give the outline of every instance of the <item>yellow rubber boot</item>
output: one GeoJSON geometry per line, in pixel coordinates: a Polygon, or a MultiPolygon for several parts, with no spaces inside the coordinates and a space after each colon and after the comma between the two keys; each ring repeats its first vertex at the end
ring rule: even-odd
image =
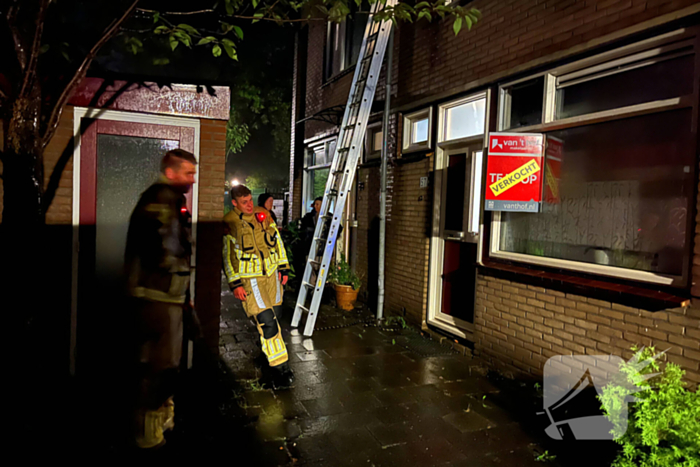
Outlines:
{"type": "Polygon", "coordinates": [[[158,447],[166,443],[163,435],[164,413],[161,409],[154,411],[146,411],[145,414],[139,414],[139,430],[136,439],[136,445],[140,448],[146,449],[151,448],[158,447]]]}

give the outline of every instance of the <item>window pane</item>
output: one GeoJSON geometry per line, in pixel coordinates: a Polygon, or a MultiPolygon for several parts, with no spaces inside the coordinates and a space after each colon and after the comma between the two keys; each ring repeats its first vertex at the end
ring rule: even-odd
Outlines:
{"type": "Polygon", "coordinates": [[[464,208],[467,155],[464,153],[449,156],[447,171],[446,194],[445,221],[445,230],[456,231],[463,231],[463,220],[464,208]]]}
{"type": "Polygon", "coordinates": [[[482,134],[484,133],[485,123],[485,99],[481,99],[476,101],[447,109],[446,114],[446,130],[445,139],[449,140],[467,137],[482,134]]]}
{"type": "Polygon", "coordinates": [[[427,142],[428,138],[428,118],[412,122],[412,137],[411,144],[423,142],[427,142]]]}
{"type": "Polygon", "coordinates": [[[542,213],[503,213],[499,248],[505,251],[655,272],[678,276],[682,274],[687,227],[692,210],[693,186],[691,167],[695,162],[690,128],[691,114],[690,109],[662,113],[556,132],[550,135],[562,140],[562,158],[560,170],[559,202],[555,204],[544,203],[542,213]]]}
{"type": "Polygon", "coordinates": [[[344,30],[344,24],[332,23],[329,26],[330,30],[328,40],[328,60],[327,77],[331,77],[341,71],[343,54],[344,42],[343,38],[344,30]]]}
{"type": "Polygon", "coordinates": [[[160,162],[164,153],[179,146],[177,141],[125,136],[97,135],[97,176],[95,272],[99,286],[110,287],[117,283],[123,268],[124,253],[130,216],[142,193],[157,180],[160,172],[160,162]]]}
{"type": "Polygon", "coordinates": [[[347,68],[357,63],[368,18],[368,12],[356,12],[348,22],[347,30],[348,46],[348,58],[345,68],[347,68]]]}
{"type": "Polygon", "coordinates": [[[474,309],[476,274],[476,259],[477,247],[476,243],[446,241],[444,254],[441,313],[472,323],[474,319],[474,309]]]}
{"type": "Polygon", "coordinates": [[[565,118],[632,105],[686,95],[693,93],[693,55],[688,55],[647,66],[565,87],[557,91],[558,107],[557,118],[565,118]]]}
{"type": "Polygon", "coordinates": [[[373,132],[372,143],[372,150],[375,151],[381,151],[382,147],[383,138],[383,134],[381,130],[380,130],[373,132]]]}
{"type": "Polygon", "coordinates": [[[334,139],[327,144],[325,163],[331,163],[335,154],[335,150],[337,142],[338,141],[334,139]]]}
{"type": "Polygon", "coordinates": [[[311,200],[324,195],[326,183],[329,175],[330,169],[323,169],[315,170],[311,172],[312,176],[312,181],[313,191],[311,200]]]}
{"type": "Polygon", "coordinates": [[[314,165],[315,157],[315,151],[311,149],[307,148],[306,150],[304,164],[305,167],[309,167],[314,165]]]}
{"type": "Polygon", "coordinates": [[[504,125],[504,129],[510,129],[538,124],[542,123],[542,118],[544,91],[544,77],[540,77],[533,80],[518,84],[505,89],[507,106],[511,110],[505,115],[504,125]]]}

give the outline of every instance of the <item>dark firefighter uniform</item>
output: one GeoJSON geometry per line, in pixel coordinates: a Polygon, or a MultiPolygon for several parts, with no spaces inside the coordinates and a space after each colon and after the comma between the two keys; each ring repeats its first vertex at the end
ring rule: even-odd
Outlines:
{"type": "Polygon", "coordinates": [[[127,239],[125,258],[128,285],[127,289],[132,301],[134,313],[134,337],[138,354],[138,382],[135,423],[135,440],[138,447],[147,448],[164,444],[163,431],[174,427],[174,409],[173,396],[175,382],[182,355],[183,325],[198,327],[197,317],[189,305],[189,298],[191,243],[191,216],[187,210],[184,194],[180,188],[170,184],[164,176],[143,193],[131,217],[127,239]]]}
{"type": "Polygon", "coordinates": [[[247,296],[243,304],[246,314],[254,319],[261,337],[262,350],[266,357],[270,367],[278,367],[288,361],[287,351],[273,307],[281,305],[283,297],[283,287],[278,278],[278,271],[285,276],[289,267],[286,251],[276,225],[266,208],[255,207],[253,214],[247,215],[235,208],[225,216],[225,230],[223,254],[224,268],[231,291],[242,286],[247,296]]]}

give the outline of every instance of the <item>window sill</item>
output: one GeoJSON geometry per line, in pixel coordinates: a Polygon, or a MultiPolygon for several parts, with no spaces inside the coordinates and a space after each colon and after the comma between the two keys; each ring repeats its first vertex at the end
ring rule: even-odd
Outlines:
{"type": "Polygon", "coordinates": [[[354,72],[356,65],[353,65],[341,71],[327,79],[324,82],[321,86],[321,90],[322,89],[336,82],[345,76],[354,72]]]}
{"type": "Polygon", "coordinates": [[[359,168],[364,168],[379,167],[381,164],[381,158],[373,158],[359,165],[359,168]]]}
{"type": "Polygon", "coordinates": [[[424,144],[417,144],[402,148],[402,154],[406,154],[422,152],[430,151],[432,149],[430,145],[426,143],[424,144]]]}
{"type": "Polygon", "coordinates": [[[491,260],[486,262],[479,268],[484,274],[505,279],[579,295],[594,295],[595,298],[649,311],[659,311],[671,308],[684,307],[690,305],[690,299],[686,296],[645,288],[551,272],[503,263],[491,260]]]}

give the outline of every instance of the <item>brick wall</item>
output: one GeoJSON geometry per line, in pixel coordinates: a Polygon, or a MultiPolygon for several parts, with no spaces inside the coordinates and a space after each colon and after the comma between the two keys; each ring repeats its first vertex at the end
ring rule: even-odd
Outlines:
{"type": "Polygon", "coordinates": [[[199,189],[199,210],[197,234],[197,247],[195,298],[199,317],[202,325],[205,341],[211,351],[218,352],[220,304],[220,293],[219,288],[221,269],[221,240],[222,236],[221,223],[223,216],[224,203],[225,163],[226,121],[202,120],[200,132],[199,189]]]}
{"type": "Polygon", "coordinates": [[[386,266],[386,314],[405,315],[410,322],[419,326],[424,318],[427,304],[428,280],[429,234],[431,228],[432,188],[420,188],[420,178],[426,176],[432,171],[433,157],[427,157],[419,161],[399,165],[393,168],[393,192],[391,221],[387,223],[386,266]]]}
{"type": "Polygon", "coordinates": [[[73,163],[72,157],[74,148],[73,141],[74,136],[73,121],[73,106],[67,106],[61,117],[56,133],[44,151],[45,187],[52,192],[55,188],[55,194],[46,215],[46,225],[72,225],[73,163]],[[58,169],[55,174],[53,173],[58,164],[58,169]]]}
{"type": "Polygon", "coordinates": [[[686,370],[686,380],[695,385],[700,384],[700,308],[674,309],[656,312],[650,312],[592,298],[569,294],[479,274],[477,282],[477,296],[475,316],[476,337],[475,351],[496,366],[517,373],[541,375],[544,363],[553,355],[617,355],[629,359],[633,353],[630,349],[633,345],[642,346],[654,345],[659,351],[669,349],[663,360],[676,363],[686,370]]]}
{"type": "Polygon", "coordinates": [[[479,9],[484,16],[470,32],[464,31],[455,37],[452,28],[453,19],[448,19],[428,24],[424,21],[403,25],[399,28],[400,44],[398,73],[399,79],[399,105],[404,105],[433,94],[459,92],[469,89],[469,83],[500,73],[505,75],[522,65],[586,43],[600,37],[698,4],[696,0],[607,0],[597,1],[555,0],[544,2],[536,2],[529,0],[477,0],[469,4],[479,9]]]}

